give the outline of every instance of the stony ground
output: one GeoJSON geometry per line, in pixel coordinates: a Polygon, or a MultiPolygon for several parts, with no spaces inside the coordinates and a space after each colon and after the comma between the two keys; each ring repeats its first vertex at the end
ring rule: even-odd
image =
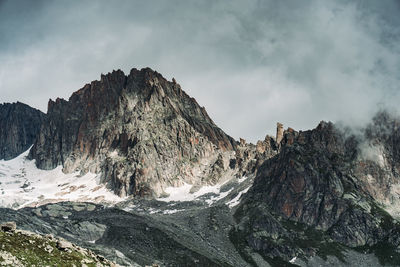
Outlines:
{"type": "Polygon", "coordinates": [[[11,231],[0,231],[0,266],[11,266],[15,267],[24,266],[85,266],[89,267],[94,266],[98,267],[103,266],[112,266],[116,267],[117,265],[107,260],[103,257],[94,253],[90,250],[79,247],[63,239],[56,238],[51,235],[47,235],[45,236],[26,231],[19,230],[11,231]]]}
{"type": "MultiPolygon", "coordinates": [[[[334,265],[339,266],[384,266],[385,264],[376,257],[373,251],[358,251],[342,246],[339,257],[334,251],[325,255],[305,258],[296,258],[290,263],[264,257],[253,251],[243,255],[241,244],[232,235],[232,231],[238,227],[232,214],[232,209],[224,203],[230,198],[235,194],[209,206],[207,202],[195,201],[168,203],[152,200],[147,200],[134,201],[133,206],[122,208],[109,208],[99,205],[80,203],[63,203],[51,204],[35,208],[27,208],[19,210],[0,209],[0,221],[7,219],[12,219],[26,229],[43,233],[57,235],[90,250],[103,255],[108,259],[123,266],[151,266],[155,264],[163,266],[312,266],[334,265]],[[163,212],[174,209],[181,210],[170,214],[163,212]],[[156,208],[161,211],[152,213],[156,208]]],[[[50,245],[56,250],[55,244],[50,245]]]]}

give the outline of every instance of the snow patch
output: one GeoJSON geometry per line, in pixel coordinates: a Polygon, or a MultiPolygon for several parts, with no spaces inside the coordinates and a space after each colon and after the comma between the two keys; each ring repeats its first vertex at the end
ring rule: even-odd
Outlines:
{"type": "Polygon", "coordinates": [[[210,205],[211,205],[219,200],[220,200],[226,197],[233,189],[228,190],[230,191],[224,192],[220,192],[219,195],[215,196],[210,197],[212,198],[206,200],[206,203],[210,205]]]}
{"type": "Polygon", "coordinates": [[[215,194],[208,199],[204,201],[209,205],[211,205],[217,201],[227,196],[233,189],[225,192],[221,192],[221,187],[228,181],[224,182],[224,183],[212,186],[203,186],[195,192],[191,192],[193,185],[185,183],[182,187],[169,187],[164,190],[168,195],[168,197],[158,198],[157,201],[170,202],[175,202],[192,201],[197,200],[201,197],[207,194],[215,194]]]}
{"type": "Polygon", "coordinates": [[[175,209],[171,210],[167,210],[163,211],[163,214],[173,214],[181,211],[185,211],[183,209],[179,210],[178,209],[175,209]]]}
{"type": "Polygon", "coordinates": [[[106,203],[113,204],[125,200],[116,195],[105,187],[106,186],[100,183],[100,176],[92,173],[88,173],[82,176],[77,173],[66,174],[62,172],[62,165],[52,170],[41,170],[36,167],[34,160],[28,160],[27,157],[29,150],[10,161],[0,160],[0,195],[0,207],[17,208],[29,206],[38,206],[43,204],[66,201],[106,203]]]}
{"type": "Polygon", "coordinates": [[[230,201],[225,204],[227,205],[231,208],[235,207],[236,206],[240,203],[240,199],[243,194],[247,193],[247,192],[250,188],[252,186],[250,186],[245,189],[239,192],[237,196],[230,201]]]}
{"type": "Polygon", "coordinates": [[[242,178],[238,179],[238,183],[241,183],[248,179],[248,176],[243,176],[242,178]]]}

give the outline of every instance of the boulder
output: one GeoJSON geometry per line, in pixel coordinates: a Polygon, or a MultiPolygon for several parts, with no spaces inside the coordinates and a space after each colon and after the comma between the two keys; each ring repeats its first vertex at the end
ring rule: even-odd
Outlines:
{"type": "Polygon", "coordinates": [[[6,223],[2,223],[0,226],[1,231],[6,232],[15,232],[15,231],[17,227],[15,222],[4,222],[6,223]]]}
{"type": "Polygon", "coordinates": [[[63,239],[58,239],[60,240],[57,240],[56,246],[59,250],[64,251],[68,251],[73,249],[73,244],[63,239]]]}

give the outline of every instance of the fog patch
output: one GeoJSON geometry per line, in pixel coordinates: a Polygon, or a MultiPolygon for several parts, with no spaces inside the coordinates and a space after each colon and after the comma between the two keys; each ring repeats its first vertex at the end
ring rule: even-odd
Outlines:
{"type": "Polygon", "coordinates": [[[381,145],[374,145],[368,142],[369,141],[365,141],[360,143],[358,147],[360,151],[359,155],[361,159],[370,161],[374,162],[383,168],[385,165],[384,151],[384,147],[381,145]]]}

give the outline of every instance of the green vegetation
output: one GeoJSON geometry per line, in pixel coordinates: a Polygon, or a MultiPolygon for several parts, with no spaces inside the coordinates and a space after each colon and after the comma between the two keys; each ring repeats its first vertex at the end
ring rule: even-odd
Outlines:
{"type": "MultiPolygon", "coordinates": [[[[38,235],[21,232],[0,232],[0,265],[17,266],[82,266],[83,263],[87,266],[94,266],[101,260],[97,259],[95,255],[91,253],[87,253],[84,249],[73,248],[64,250],[57,247],[57,241],[53,239],[42,237],[38,235]]],[[[109,265],[104,262],[104,266],[109,266],[109,265]]]]}

